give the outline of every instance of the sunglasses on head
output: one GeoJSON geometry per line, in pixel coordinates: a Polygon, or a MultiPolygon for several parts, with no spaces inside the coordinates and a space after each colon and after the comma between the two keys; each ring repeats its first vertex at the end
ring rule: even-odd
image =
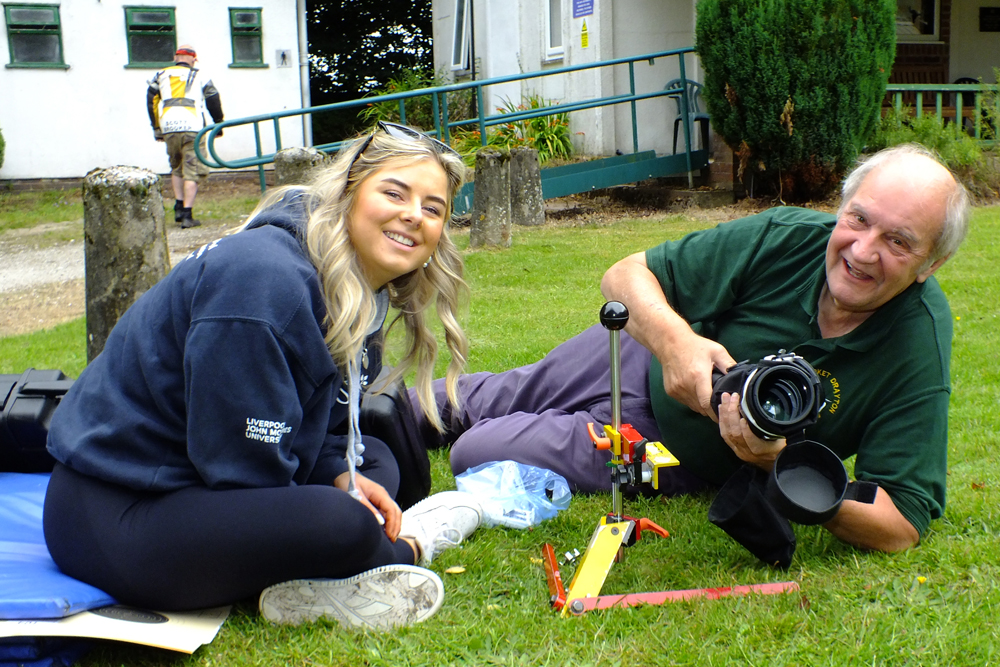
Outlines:
{"type": "Polygon", "coordinates": [[[408,141],[428,140],[433,145],[438,154],[449,154],[460,157],[459,153],[451,147],[435,138],[406,126],[400,124],[384,121],[379,121],[374,131],[370,134],[354,157],[348,170],[352,169],[354,164],[370,145],[378,131],[382,131],[397,139],[408,141]]]}

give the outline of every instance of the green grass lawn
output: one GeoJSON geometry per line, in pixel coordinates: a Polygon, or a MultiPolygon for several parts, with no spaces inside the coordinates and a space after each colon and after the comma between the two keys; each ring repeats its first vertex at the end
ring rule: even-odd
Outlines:
{"type": "MultiPolygon", "coordinates": [[[[104,642],[83,660],[84,665],[443,665],[985,665],[1000,662],[1000,587],[1000,456],[998,304],[1000,300],[1000,207],[977,208],[969,238],[960,252],[937,273],[955,316],[950,427],[949,506],[918,547],[896,555],[863,552],[841,543],[819,527],[795,526],[799,548],[787,573],[764,566],[706,519],[711,496],[630,500],[625,507],[630,514],[649,517],[671,532],[670,539],[647,538],[628,550],[624,562],[614,565],[602,593],[621,593],[724,586],[793,580],[801,586],[799,593],[674,603],[662,606],[592,612],[580,618],[563,619],[550,608],[540,548],[548,541],[560,553],[576,548],[583,552],[599,517],[611,509],[609,495],[579,496],[555,519],[527,531],[498,528],[480,529],[462,547],[445,552],[431,565],[445,580],[447,596],[443,609],[426,623],[383,635],[349,631],[325,622],[297,628],[272,626],[258,618],[253,600],[236,605],[214,642],[188,657],[150,648],[104,642]],[[445,574],[453,564],[465,567],[464,574],[445,574]]],[[[596,322],[602,299],[597,286],[604,270],[617,259],[704,225],[682,217],[623,221],[608,226],[517,229],[512,249],[466,253],[466,266],[473,297],[465,321],[471,344],[470,371],[498,371],[536,360],[556,344],[596,322]]],[[[0,339],[0,373],[14,373],[27,367],[58,368],[75,377],[85,364],[84,324],[79,321],[27,336],[0,339]]],[[[435,491],[454,487],[445,451],[431,452],[435,491]]],[[[568,584],[573,568],[564,565],[563,578],[568,584]]]]}

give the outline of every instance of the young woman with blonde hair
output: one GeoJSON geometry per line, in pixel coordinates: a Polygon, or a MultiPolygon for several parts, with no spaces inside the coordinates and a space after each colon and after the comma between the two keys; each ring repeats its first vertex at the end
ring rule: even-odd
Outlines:
{"type": "Polygon", "coordinates": [[[388,446],[359,432],[360,395],[381,370],[382,325],[391,304],[406,330],[406,344],[394,374],[416,367],[416,392],[424,417],[440,428],[431,381],[438,346],[428,324],[428,311],[435,306],[451,358],[447,374],[448,401],[456,402],[455,384],[466,359],[467,342],[455,315],[465,288],[461,258],[446,232],[452,199],[463,180],[464,164],[446,145],[404,126],[381,122],[375,131],[344,149],[310,186],[282,188],[266,196],[239,232],[207,245],[185,258],[121,317],[102,352],[80,376],[57,409],[50,428],[49,449],[57,460],[49,485],[43,519],[51,556],[65,573],[105,590],[123,603],[164,611],[225,605],[259,594],[262,615],[275,622],[297,623],[327,615],[346,624],[385,628],[421,621],[435,613],[443,601],[443,585],[435,572],[416,566],[467,537],[482,521],[482,511],[472,497],[455,491],[436,494],[402,513],[394,500],[400,474],[388,446]]]}

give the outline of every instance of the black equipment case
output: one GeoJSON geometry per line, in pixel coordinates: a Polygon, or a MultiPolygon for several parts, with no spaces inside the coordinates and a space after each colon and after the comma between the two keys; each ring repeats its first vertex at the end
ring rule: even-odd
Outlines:
{"type": "MultiPolygon", "coordinates": [[[[0,375],[0,472],[51,472],[55,462],[45,448],[52,415],[61,398],[74,382],[60,371],[28,369],[21,375],[0,375]]],[[[420,436],[404,382],[400,379],[380,393],[372,391],[383,384],[391,368],[385,367],[370,389],[363,394],[360,415],[360,426],[363,433],[380,439],[390,447],[397,461],[400,473],[400,487],[396,500],[403,510],[428,496],[431,486],[430,466],[426,448],[420,436]]]]}
{"type": "Polygon", "coordinates": [[[46,441],[52,415],[60,399],[74,382],[59,370],[38,370],[30,368],[20,375],[12,374],[0,375],[0,472],[51,472],[55,461],[46,451],[46,441]]]}

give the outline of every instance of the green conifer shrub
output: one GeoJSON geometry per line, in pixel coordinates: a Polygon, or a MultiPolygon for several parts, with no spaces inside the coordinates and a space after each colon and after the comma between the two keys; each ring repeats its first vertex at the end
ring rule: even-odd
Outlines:
{"type": "Polygon", "coordinates": [[[734,151],[741,180],[751,194],[773,193],[790,202],[826,196],[833,191],[877,126],[885,87],[895,56],[895,4],[890,0],[700,0],[697,6],[696,48],[705,72],[704,98],[714,129],[734,151]]]}

